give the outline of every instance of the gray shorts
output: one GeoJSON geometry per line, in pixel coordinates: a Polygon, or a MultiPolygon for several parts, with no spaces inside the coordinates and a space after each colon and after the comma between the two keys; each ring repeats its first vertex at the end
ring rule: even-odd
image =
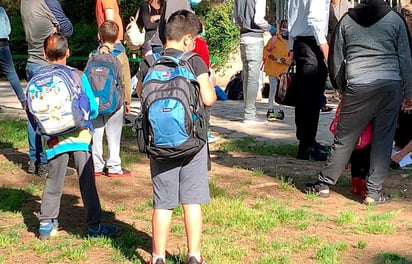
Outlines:
{"type": "Polygon", "coordinates": [[[171,160],[165,160],[165,161],[150,159],[150,165],[153,187],[153,207],[157,209],[171,209],[175,208],[180,204],[202,204],[210,202],[208,179],[207,158],[207,144],[192,159],[183,161],[179,160],[175,161],[171,160]]]}

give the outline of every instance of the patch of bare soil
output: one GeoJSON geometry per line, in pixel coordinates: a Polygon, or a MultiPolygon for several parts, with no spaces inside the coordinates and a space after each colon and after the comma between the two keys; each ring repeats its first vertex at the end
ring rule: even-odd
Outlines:
{"type": "MultiPolygon", "coordinates": [[[[294,228],[277,228],[268,234],[269,239],[299,239],[306,235],[318,235],[322,240],[330,243],[345,242],[350,246],[343,251],[339,251],[340,263],[376,263],[375,258],[380,252],[394,252],[412,260],[412,229],[411,221],[412,177],[404,177],[405,170],[391,170],[385,186],[388,193],[401,193],[404,197],[391,203],[374,208],[374,213],[393,211],[398,213],[393,222],[396,227],[396,233],[380,235],[361,233],[336,226],[336,218],[339,210],[354,210],[358,217],[366,216],[368,211],[359,198],[350,193],[351,186],[348,172],[345,172],[337,186],[332,188],[331,196],[327,199],[316,198],[311,200],[301,191],[304,184],[315,180],[319,169],[323,166],[322,162],[296,160],[292,157],[280,156],[258,156],[247,153],[227,153],[219,152],[216,144],[211,146],[212,164],[210,176],[220,188],[225,189],[228,195],[245,194],[248,204],[254,204],[257,198],[272,198],[290,202],[290,208],[303,208],[314,213],[326,216],[326,221],[313,221],[305,231],[294,228]],[[280,175],[293,177],[295,187],[287,190],[280,189],[280,175]],[[366,242],[366,249],[358,249],[358,241],[366,242]],[[262,176],[252,172],[254,168],[264,172],[262,176]]],[[[151,249],[151,210],[137,210],[138,205],[149,204],[152,194],[148,160],[143,156],[141,161],[129,167],[133,173],[131,177],[114,179],[100,176],[96,180],[106,222],[113,222],[119,226],[122,232],[134,232],[141,236],[141,243],[130,246],[129,250],[138,252],[142,259],[148,259],[151,249]]],[[[66,178],[59,220],[61,233],[85,235],[84,211],[80,197],[76,174],[66,178]]],[[[30,195],[24,206],[23,212],[23,221],[28,230],[22,234],[23,244],[39,243],[36,237],[38,222],[33,213],[39,210],[41,199],[40,195],[30,195]]],[[[26,188],[29,183],[43,183],[45,179],[30,175],[23,169],[1,170],[0,190],[13,189],[17,190],[26,188]]],[[[4,256],[7,263],[43,263],[47,260],[44,255],[29,251],[11,256],[0,247],[0,255],[4,256]]],[[[0,149],[0,162],[7,160],[23,164],[27,163],[26,150],[0,149]]],[[[168,242],[168,253],[176,255],[186,245],[184,233],[171,232],[168,242]]],[[[80,263],[108,263],[108,251],[103,248],[92,248],[88,253],[89,259],[80,263]]],[[[302,250],[292,254],[291,263],[316,263],[314,250],[302,250]]],[[[259,255],[251,246],[249,252],[243,263],[253,263],[259,255]]],[[[20,218],[12,219],[0,219],[0,227],[7,227],[22,221],[20,218]]],[[[247,241],[239,241],[237,246],[247,247],[247,241]]],[[[129,256],[130,252],[123,249],[122,254],[129,256]]]]}

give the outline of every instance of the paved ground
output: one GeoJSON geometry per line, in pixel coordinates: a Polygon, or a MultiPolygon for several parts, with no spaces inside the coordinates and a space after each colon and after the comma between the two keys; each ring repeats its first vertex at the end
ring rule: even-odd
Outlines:
{"type": "MultiPolygon", "coordinates": [[[[294,108],[290,107],[285,107],[285,120],[281,121],[272,122],[262,125],[255,126],[242,124],[243,108],[243,101],[229,101],[219,101],[212,107],[211,126],[212,132],[216,132],[221,137],[239,138],[249,136],[257,138],[258,140],[277,143],[292,143],[297,142],[295,135],[294,112],[294,108]]],[[[25,113],[21,108],[19,103],[12,89],[7,81],[0,81],[0,105],[2,108],[2,115],[25,118],[25,113]]],[[[327,114],[321,114],[318,127],[317,140],[322,143],[329,144],[333,141],[333,137],[328,128],[335,112],[327,114]]],[[[265,117],[267,109],[267,99],[257,102],[257,111],[260,116],[265,117]]],[[[135,116],[139,108],[139,103],[137,99],[133,99],[132,106],[132,114],[131,119],[135,116]]]]}

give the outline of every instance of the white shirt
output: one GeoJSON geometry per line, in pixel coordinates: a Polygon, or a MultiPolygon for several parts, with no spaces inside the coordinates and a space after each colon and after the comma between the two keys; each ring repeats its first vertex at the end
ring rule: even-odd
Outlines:
{"type": "Polygon", "coordinates": [[[300,36],[314,36],[318,45],[327,43],[326,37],[328,32],[329,8],[330,4],[330,0],[289,0],[288,20],[289,38],[289,48],[293,49],[294,38],[300,36]]]}

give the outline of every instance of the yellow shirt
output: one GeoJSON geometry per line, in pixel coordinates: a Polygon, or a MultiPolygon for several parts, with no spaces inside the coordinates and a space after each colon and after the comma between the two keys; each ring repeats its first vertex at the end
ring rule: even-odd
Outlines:
{"type": "Polygon", "coordinates": [[[270,76],[273,76],[278,78],[281,73],[286,72],[288,68],[290,63],[288,55],[289,48],[288,45],[288,40],[283,39],[281,35],[282,34],[278,34],[269,39],[263,50],[263,60],[264,64],[263,71],[270,76]]]}

